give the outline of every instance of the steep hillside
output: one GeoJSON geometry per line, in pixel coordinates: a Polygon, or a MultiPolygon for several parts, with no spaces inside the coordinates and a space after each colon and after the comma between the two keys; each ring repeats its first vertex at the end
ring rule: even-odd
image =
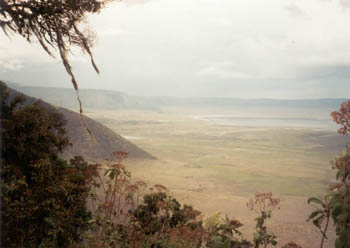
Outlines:
{"type": "MultiPolygon", "coordinates": [[[[40,100],[41,105],[51,110],[54,110],[62,114],[67,121],[66,127],[67,135],[72,145],[71,147],[64,152],[63,157],[67,159],[77,155],[83,156],[86,160],[93,161],[101,161],[110,157],[111,153],[117,151],[125,151],[129,153],[129,159],[156,159],[151,155],[103,125],[87,117],[83,117],[85,122],[94,135],[95,139],[91,137],[86,129],[83,125],[79,114],[75,112],[59,107],[54,106],[40,100]]],[[[30,104],[37,100],[37,99],[25,95],[26,99],[25,104],[30,104]]],[[[19,93],[15,90],[9,88],[10,98],[19,93]]]]}
{"type": "Polygon", "coordinates": [[[66,130],[69,138],[73,145],[65,154],[65,156],[71,157],[78,154],[85,158],[94,159],[104,159],[108,158],[112,152],[119,151],[125,151],[129,153],[129,158],[134,159],[154,159],[156,158],[138,147],[124,138],[98,122],[84,116],[84,120],[89,128],[92,132],[95,138],[95,141],[91,138],[86,129],[82,125],[79,114],[69,110],[61,108],[57,108],[58,112],[62,113],[67,120],[66,130]]]}

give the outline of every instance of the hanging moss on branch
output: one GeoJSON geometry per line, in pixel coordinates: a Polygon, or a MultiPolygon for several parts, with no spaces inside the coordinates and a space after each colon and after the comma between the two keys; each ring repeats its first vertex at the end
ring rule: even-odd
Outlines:
{"type": "MultiPolygon", "coordinates": [[[[54,57],[53,50],[58,50],[60,57],[65,68],[70,77],[75,90],[78,92],[78,84],[72,69],[68,56],[72,47],[78,47],[90,57],[91,63],[96,72],[99,73],[98,67],[96,66],[91,49],[94,39],[94,34],[88,27],[86,20],[87,14],[99,13],[109,0],[32,0],[28,1],[24,0],[2,0],[0,3],[0,26],[5,34],[9,36],[12,33],[18,34],[30,42],[37,40],[41,46],[50,56],[54,57]]],[[[80,111],[82,114],[82,108],[80,100],[78,95],[78,99],[80,106],[80,111]]]]}

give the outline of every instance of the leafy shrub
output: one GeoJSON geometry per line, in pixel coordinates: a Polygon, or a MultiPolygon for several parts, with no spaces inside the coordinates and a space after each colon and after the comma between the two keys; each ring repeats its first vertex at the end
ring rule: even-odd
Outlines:
{"type": "MultiPolygon", "coordinates": [[[[350,248],[350,147],[348,144],[345,151],[341,156],[335,158],[331,163],[333,169],[337,170],[336,177],[337,183],[330,185],[329,191],[325,193],[325,197],[313,197],[309,198],[308,203],[312,202],[318,204],[319,208],[312,212],[308,220],[313,220],[313,224],[319,229],[322,235],[320,248],[323,248],[324,241],[327,237],[326,234],[328,227],[330,217],[332,217],[336,231],[337,238],[335,242],[335,248],[350,248]],[[327,220],[323,230],[321,226],[324,220],[327,220]]],[[[339,110],[331,113],[332,118],[336,123],[341,125],[341,128],[337,132],[347,136],[350,132],[350,100],[342,104],[339,110]]]]}
{"type": "Polygon", "coordinates": [[[328,229],[329,219],[332,217],[336,231],[337,238],[335,244],[336,248],[350,248],[350,146],[347,146],[347,148],[343,155],[332,161],[333,169],[337,169],[336,179],[338,182],[330,186],[330,190],[325,193],[324,197],[313,197],[309,198],[308,202],[318,204],[319,208],[312,212],[307,220],[312,220],[314,225],[319,229],[322,235],[320,247],[323,247],[324,239],[327,239],[326,233],[328,229]],[[322,230],[322,224],[326,219],[326,223],[322,230]]]}
{"type": "Polygon", "coordinates": [[[203,222],[203,226],[206,232],[206,247],[224,248],[228,247],[233,248],[242,248],[246,247],[247,248],[251,247],[252,243],[241,238],[242,234],[238,229],[244,225],[239,221],[235,219],[230,219],[226,215],[225,219],[221,219],[221,213],[217,212],[212,215],[205,218],[203,222]]]}
{"type": "Polygon", "coordinates": [[[336,248],[346,248],[350,247],[350,146],[347,146],[346,150],[342,156],[338,157],[332,162],[333,168],[337,170],[336,180],[339,182],[335,185],[331,185],[332,198],[330,203],[330,207],[333,221],[336,229],[337,238],[335,244],[336,248]]]}
{"type": "Polygon", "coordinates": [[[6,85],[0,81],[1,106],[2,110],[1,123],[2,142],[1,151],[2,155],[1,162],[1,186],[2,218],[1,239],[3,247],[67,247],[80,241],[82,230],[87,228],[87,221],[91,218],[85,207],[90,188],[89,181],[91,170],[81,157],[73,159],[69,163],[59,158],[57,154],[62,151],[70,143],[65,136],[64,126],[65,122],[60,115],[43,108],[38,102],[28,106],[19,106],[25,99],[21,96],[15,96],[10,103],[6,85]]]}
{"type": "Polygon", "coordinates": [[[220,212],[204,218],[200,212],[187,205],[181,205],[169,192],[166,187],[158,184],[150,188],[142,181],[132,182],[131,173],[123,166],[122,162],[128,155],[123,152],[115,152],[115,162],[97,166],[99,172],[93,183],[91,201],[92,199],[92,229],[86,233],[85,245],[89,247],[127,247],[170,248],[195,248],[199,247],[218,248],[239,248],[266,247],[270,244],[276,245],[275,236],[266,230],[265,221],[272,217],[272,211],[279,206],[279,199],[273,197],[271,193],[258,193],[247,204],[249,209],[258,213],[256,232],[253,243],[244,239],[239,230],[243,224],[237,220],[226,217],[222,219],[220,212]]]}
{"type": "Polygon", "coordinates": [[[92,229],[86,234],[86,242],[89,247],[111,247],[115,246],[122,247],[196,247],[190,244],[199,242],[200,232],[198,223],[196,219],[201,213],[186,205],[182,207],[176,199],[171,197],[165,187],[159,184],[147,189],[147,185],[142,181],[131,182],[131,173],[125,169],[122,162],[128,154],[124,152],[114,152],[116,162],[97,166],[99,172],[93,184],[92,197],[91,196],[93,217],[92,222],[92,229]]]}
{"type": "Polygon", "coordinates": [[[319,206],[316,210],[312,212],[307,220],[308,221],[312,220],[313,225],[317,227],[322,235],[320,247],[322,248],[324,244],[324,240],[327,239],[327,235],[326,235],[329,225],[330,218],[331,214],[331,206],[332,194],[329,192],[322,197],[312,197],[308,199],[308,204],[313,203],[319,205],[319,206]],[[324,221],[326,221],[327,222],[323,225],[324,221]]]}
{"type": "Polygon", "coordinates": [[[277,244],[276,237],[272,232],[268,232],[266,225],[266,221],[272,217],[272,213],[274,209],[279,208],[279,204],[280,200],[277,198],[273,198],[272,193],[256,193],[254,197],[249,200],[247,204],[248,209],[255,212],[260,215],[256,219],[256,231],[254,235],[253,242],[255,248],[259,248],[261,246],[266,247],[270,244],[274,246],[278,245],[277,244]]]}
{"type": "Polygon", "coordinates": [[[333,111],[331,114],[333,121],[342,126],[338,129],[338,133],[345,135],[346,135],[350,134],[350,101],[345,101],[347,102],[342,103],[339,110],[337,111],[333,111]]]}

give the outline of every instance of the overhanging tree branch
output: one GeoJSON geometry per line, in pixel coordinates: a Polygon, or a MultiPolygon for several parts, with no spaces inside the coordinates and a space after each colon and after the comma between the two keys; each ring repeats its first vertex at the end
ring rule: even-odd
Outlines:
{"type": "MultiPolygon", "coordinates": [[[[29,42],[34,38],[39,41],[41,46],[50,56],[54,57],[52,49],[59,51],[60,57],[65,68],[71,79],[73,86],[77,93],[79,88],[72,69],[68,56],[71,51],[71,47],[75,46],[81,48],[83,52],[89,55],[92,65],[96,72],[99,73],[98,67],[96,66],[91,49],[94,38],[92,34],[88,32],[87,25],[83,25],[88,13],[97,13],[111,0],[0,0],[0,26],[4,33],[9,36],[11,32],[21,35],[29,42]]],[[[78,99],[81,113],[83,112],[81,102],[78,95],[78,99]]]]}

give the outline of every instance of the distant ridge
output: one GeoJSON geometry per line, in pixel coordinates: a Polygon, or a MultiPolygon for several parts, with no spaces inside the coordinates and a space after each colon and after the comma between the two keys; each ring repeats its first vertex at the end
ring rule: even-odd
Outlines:
{"type": "MultiPolygon", "coordinates": [[[[321,109],[329,111],[338,109],[341,103],[349,99],[344,98],[306,99],[249,99],[210,97],[196,97],[188,98],[160,96],[149,97],[131,96],[125,93],[111,90],[87,89],[80,89],[79,94],[85,109],[104,109],[109,110],[132,109],[137,109],[160,110],[165,107],[172,107],[177,106],[184,107],[191,106],[189,107],[206,108],[211,107],[228,109],[254,107],[281,108],[287,109],[292,108],[303,109],[301,108],[321,109]]],[[[71,109],[77,109],[78,105],[75,93],[73,89],[65,88],[36,87],[30,86],[24,86],[13,84],[14,88],[26,94],[43,100],[58,106],[71,109]]]]}
{"type": "MultiPolygon", "coordinates": [[[[133,159],[156,159],[156,158],[106,127],[96,121],[84,116],[84,121],[92,132],[96,140],[93,140],[86,129],[81,122],[79,114],[75,112],[59,107],[54,106],[43,101],[39,101],[41,105],[50,110],[54,110],[62,114],[67,121],[65,128],[67,133],[66,134],[72,144],[72,146],[65,151],[62,155],[66,159],[79,155],[85,158],[86,160],[95,162],[102,161],[111,157],[111,153],[118,151],[129,152],[128,158],[133,159]]],[[[25,105],[31,104],[37,100],[36,98],[30,97],[10,88],[7,88],[10,94],[10,98],[17,94],[24,95],[26,98],[25,105]]]]}
{"type": "MultiPolygon", "coordinates": [[[[132,109],[153,109],[153,105],[148,104],[143,98],[133,97],[121,92],[108,90],[86,89],[79,89],[79,95],[84,109],[104,109],[109,110],[132,109]]],[[[22,86],[17,84],[9,84],[9,88],[10,87],[32,97],[39,98],[51,104],[65,108],[76,110],[78,110],[78,104],[77,100],[76,93],[73,88],[65,88],[43,87],[22,86]]]]}

